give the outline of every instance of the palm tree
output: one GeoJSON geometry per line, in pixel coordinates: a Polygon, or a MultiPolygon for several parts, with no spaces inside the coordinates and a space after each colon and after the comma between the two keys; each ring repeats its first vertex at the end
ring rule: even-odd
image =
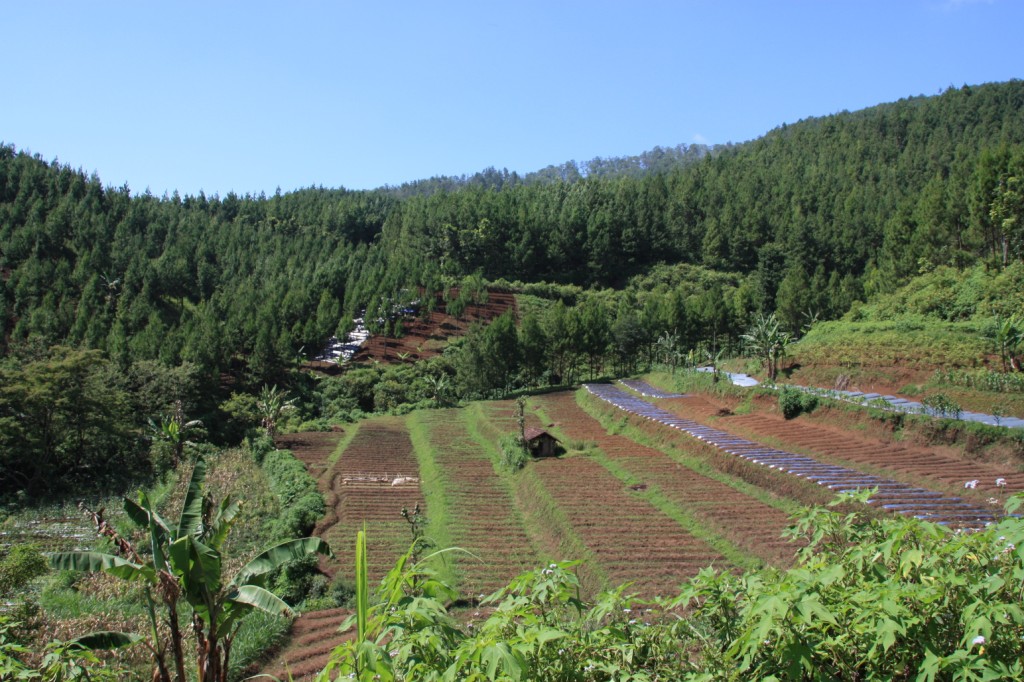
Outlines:
{"type": "Polygon", "coordinates": [[[268,575],[286,562],[319,553],[330,554],[330,548],[322,539],[310,537],[287,541],[265,551],[241,568],[230,581],[225,582],[221,571],[225,560],[221,550],[240,508],[239,503],[227,497],[217,507],[202,490],[208,466],[200,457],[196,462],[177,524],[172,526],[157,513],[155,506],[145,493],[140,493],[138,502],[124,497],[124,508],[130,519],[145,530],[148,555],[144,558],[127,539],[123,538],[103,519],[102,512],[90,512],[100,533],[112,540],[117,550],[114,554],[99,552],[61,552],[48,554],[54,569],[96,572],[103,571],[123,579],[144,583],[150,627],[148,646],[154,657],[155,669],[153,679],[162,682],[186,682],[183,634],[179,618],[179,606],[184,599],[192,611],[192,626],[197,646],[197,679],[201,682],[226,682],[232,642],[243,617],[255,609],[276,615],[290,615],[288,604],[263,587],[268,575]],[[158,604],[163,606],[163,617],[170,633],[169,641],[162,640],[158,604]]]}

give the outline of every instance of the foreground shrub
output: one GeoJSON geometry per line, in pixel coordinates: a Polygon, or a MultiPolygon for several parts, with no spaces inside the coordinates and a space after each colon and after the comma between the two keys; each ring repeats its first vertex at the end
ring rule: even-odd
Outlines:
{"type": "MultiPolygon", "coordinates": [[[[818,508],[802,512],[790,534],[804,543],[795,567],[786,571],[767,569],[739,575],[709,568],[685,584],[676,598],[646,603],[630,597],[622,588],[603,594],[593,604],[582,601],[573,563],[555,563],[517,578],[483,602],[493,608],[463,625],[449,616],[443,602],[452,596],[425,564],[404,557],[382,584],[373,607],[364,607],[358,638],[340,647],[320,679],[400,680],[620,680],[624,679],[773,680],[977,680],[1024,679],[1024,610],[1020,603],[1024,573],[1024,520],[1010,517],[982,531],[963,533],[913,518],[875,518],[867,514],[818,508]]],[[[1015,511],[1022,498],[1012,500],[1008,511],[1015,511]]]]}

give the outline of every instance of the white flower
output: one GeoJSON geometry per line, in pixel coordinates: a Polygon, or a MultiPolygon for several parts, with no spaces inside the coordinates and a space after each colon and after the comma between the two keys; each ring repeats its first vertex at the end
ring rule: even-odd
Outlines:
{"type": "Polygon", "coordinates": [[[995,484],[996,486],[1001,488],[1006,486],[1006,479],[1001,477],[996,479],[995,484]]]}
{"type": "Polygon", "coordinates": [[[551,563],[549,566],[550,569],[554,569],[557,568],[557,564],[555,563],[551,563]]]}
{"type": "Polygon", "coordinates": [[[979,482],[980,481],[976,479],[969,481],[965,482],[964,487],[966,489],[975,489],[979,482]]]}
{"type": "Polygon", "coordinates": [[[977,635],[972,641],[972,645],[984,645],[986,641],[985,637],[981,635],[977,635]]]}

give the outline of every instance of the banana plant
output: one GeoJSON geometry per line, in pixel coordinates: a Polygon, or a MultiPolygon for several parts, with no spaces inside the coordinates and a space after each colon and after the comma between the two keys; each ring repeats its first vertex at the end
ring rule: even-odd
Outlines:
{"type": "Polygon", "coordinates": [[[264,587],[266,579],[273,571],[287,562],[317,553],[330,555],[330,548],[322,539],[309,537],[287,541],[265,551],[245,565],[229,581],[221,574],[224,561],[221,550],[240,509],[239,503],[227,497],[217,505],[202,491],[208,465],[201,457],[196,462],[177,524],[170,524],[158,514],[155,504],[142,492],[137,502],[125,497],[124,508],[130,520],[146,530],[148,556],[144,558],[102,518],[102,512],[91,512],[100,534],[110,538],[118,550],[114,554],[99,552],[62,552],[49,554],[51,566],[59,570],[102,571],[123,579],[145,583],[150,629],[148,646],[154,656],[155,669],[153,679],[162,682],[186,682],[184,644],[179,607],[183,599],[190,609],[192,630],[196,639],[197,677],[200,682],[226,682],[232,643],[244,616],[256,609],[275,615],[288,616],[292,612],[287,604],[264,587]],[[163,642],[158,614],[161,610],[170,636],[163,642]]]}

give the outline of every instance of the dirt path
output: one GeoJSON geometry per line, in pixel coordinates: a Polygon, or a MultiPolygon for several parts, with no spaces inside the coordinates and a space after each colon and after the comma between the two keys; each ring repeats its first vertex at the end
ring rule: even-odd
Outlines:
{"type": "MultiPolygon", "coordinates": [[[[356,533],[366,526],[371,586],[377,583],[411,541],[407,522],[399,515],[403,507],[412,511],[417,503],[426,511],[419,485],[419,469],[403,419],[388,417],[363,422],[335,465],[330,467],[330,460],[341,433],[302,433],[280,437],[277,446],[290,448],[316,478],[329,508],[314,533],[328,541],[337,559],[322,562],[321,569],[332,578],[337,572],[354,577],[354,546],[356,533]]],[[[263,671],[281,679],[310,680],[326,665],[332,650],[348,638],[338,633],[338,628],[350,612],[344,608],[304,613],[292,625],[290,642],[263,671]]]]}
{"type": "MultiPolygon", "coordinates": [[[[338,628],[349,614],[347,609],[329,609],[303,613],[293,622],[288,643],[260,672],[285,680],[310,680],[326,666],[332,649],[346,639],[338,633],[338,628]]],[[[326,492],[325,483],[329,460],[342,436],[341,432],[307,432],[279,436],[276,440],[277,448],[291,450],[297,459],[303,462],[312,476],[317,478],[321,492],[326,492]]],[[[332,577],[336,569],[336,563],[323,558],[320,563],[321,570],[332,577]]],[[[323,538],[321,524],[313,533],[323,538]]],[[[333,509],[328,498],[329,514],[333,516],[333,509]]]]}

